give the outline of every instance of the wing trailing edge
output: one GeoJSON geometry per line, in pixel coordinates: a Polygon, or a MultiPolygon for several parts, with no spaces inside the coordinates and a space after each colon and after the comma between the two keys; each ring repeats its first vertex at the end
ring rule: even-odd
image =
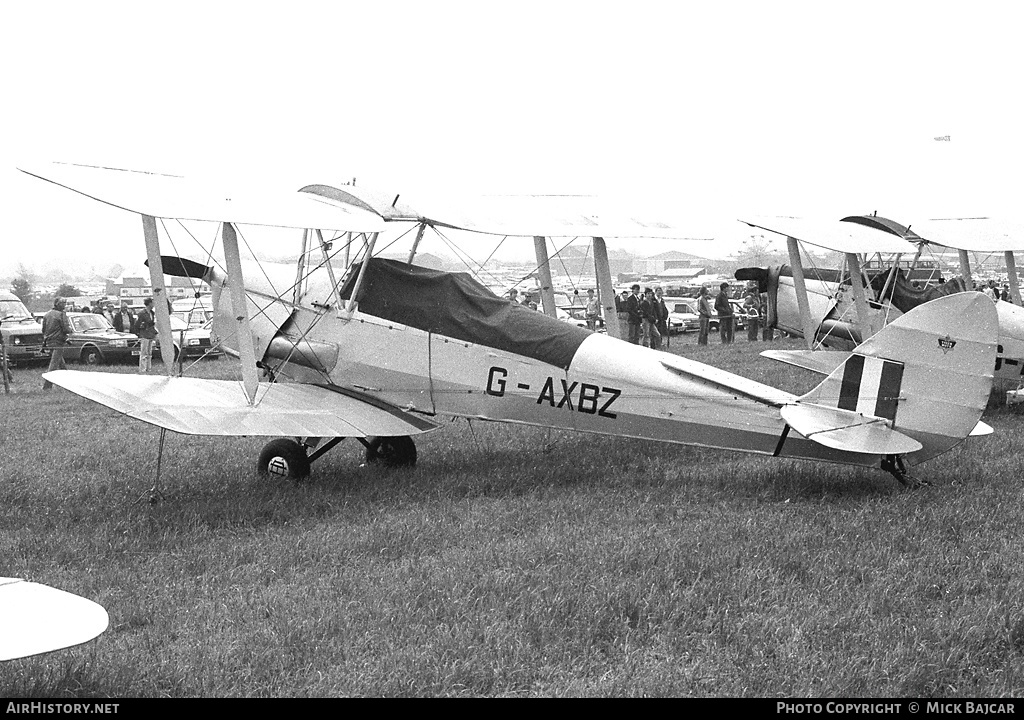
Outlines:
{"type": "Polygon", "coordinates": [[[230,436],[355,437],[416,435],[439,426],[422,417],[371,397],[341,388],[295,383],[261,384],[254,406],[249,404],[239,381],[61,370],[45,373],[46,379],[68,390],[133,418],[176,432],[193,435],[230,436]]]}

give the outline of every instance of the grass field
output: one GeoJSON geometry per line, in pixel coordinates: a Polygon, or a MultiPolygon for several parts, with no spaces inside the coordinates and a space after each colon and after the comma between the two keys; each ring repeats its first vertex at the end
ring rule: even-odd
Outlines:
{"type": "MultiPolygon", "coordinates": [[[[0,575],[22,577],[81,594],[106,606],[111,627],[96,640],[76,648],[0,664],[0,696],[106,697],[201,696],[833,696],[850,697],[1015,696],[1024,691],[1024,542],[1020,452],[1024,423],[1014,410],[993,404],[985,418],[996,430],[914,470],[934,485],[907,491],[884,473],[606,437],[462,421],[418,439],[419,465],[409,472],[362,467],[362,446],[348,440],[315,464],[311,480],[299,485],[257,479],[252,471],[262,438],[216,439],[168,435],[161,471],[165,499],[150,505],[160,432],[61,390],[39,390],[40,368],[17,369],[12,395],[0,396],[4,416],[0,460],[0,575]]],[[[813,377],[757,357],[761,343],[696,348],[689,337],[672,350],[793,391],[812,385],[813,377]]],[[[199,374],[227,377],[234,362],[203,362],[199,374]]]]}

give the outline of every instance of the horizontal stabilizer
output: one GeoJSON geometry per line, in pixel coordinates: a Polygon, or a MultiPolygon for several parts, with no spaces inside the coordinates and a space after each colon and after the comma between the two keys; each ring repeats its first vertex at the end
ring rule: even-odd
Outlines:
{"type": "Polygon", "coordinates": [[[851,452],[871,454],[902,454],[918,451],[924,446],[916,440],[890,428],[882,418],[864,415],[853,411],[805,403],[798,403],[782,407],[781,415],[790,426],[805,437],[826,447],[851,452]]]}
{"type": "Polygon", "coordinates": [[[786,350],[768,350],[760,353],[761,356],[818,373],[824,375],[829,375],[844,363],[850,356],[850,352],[822,350],[796,350],[792,351],[786,350]]]}
{"type": "Polygon", "coordinates": [[[248,405],[241,381],[61,370],[44,373],[44,378],[75,393],[136,419],[176,432],[194,435],[328,437],[407,436],[431,430],[439,426],[424,418],[373,398],[343,388],[293,383],[261,384],[255,405],[248,405]]]}
{"type": "Polygon", "coordinates": [[[992,427],[983,422],[979,421],[969,435],[972,437],[986,436],[987,435],[993,434],[994,431],[992,427]]]}
{"type": "Polygon", "coordinates": [[[0,662],[52,651],[86,642],[98,636],[108,628],[109,618],[105,608],[90,600],[52,587],[15,578],[0,578],[0,662]]]}

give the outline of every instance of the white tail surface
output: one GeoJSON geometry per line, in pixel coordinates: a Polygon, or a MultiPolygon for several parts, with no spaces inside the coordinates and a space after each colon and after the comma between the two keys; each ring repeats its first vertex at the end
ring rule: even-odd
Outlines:
{"type": "Polygon", "coordinates": [[[894,321],[856,348],[847,360],[814,389],[798,400],[797,404],[834,408],[868,418],[919,441],[923,446],[913,459],[920,461],[943,452],[971,434],[985,409],[991,391],[998,332],[998,316],[993,302],[983,294],[971,292],[946,296],[917,307],[894,321]]]}

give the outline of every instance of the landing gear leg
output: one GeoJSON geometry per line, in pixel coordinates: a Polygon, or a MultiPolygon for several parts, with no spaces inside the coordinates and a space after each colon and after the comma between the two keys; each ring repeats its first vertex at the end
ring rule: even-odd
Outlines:
{"type": "Polygon", "coordinates": [[[907,466],[902,455],[891,454],[883,457],[881,464],[881,468],[893,475],[896,480],[902,485],[914,489],[932,484],[926,480],[914,477],[909,474],[907,466]]]}

